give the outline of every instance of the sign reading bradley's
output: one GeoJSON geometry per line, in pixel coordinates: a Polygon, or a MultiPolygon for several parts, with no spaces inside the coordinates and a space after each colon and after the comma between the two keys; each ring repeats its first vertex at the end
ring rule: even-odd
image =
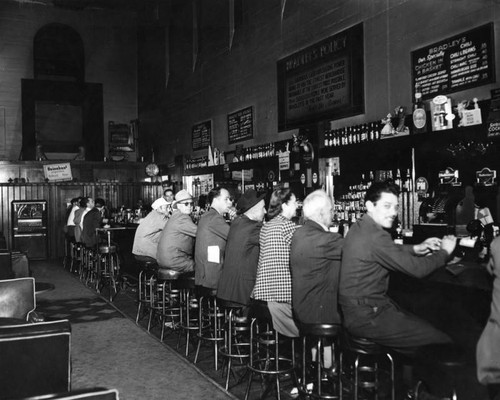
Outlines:
{"type": "Polygon", "coordinates": [[[52,182],[59,181],[70,181],[73,179],[72,174],[70,163],[60,163],[56,164],[49,164],[43,166],[45,179],[52,182]]]}

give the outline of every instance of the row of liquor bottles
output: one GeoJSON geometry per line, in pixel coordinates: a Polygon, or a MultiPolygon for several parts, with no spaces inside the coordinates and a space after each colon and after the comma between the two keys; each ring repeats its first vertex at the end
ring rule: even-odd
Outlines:
{"type": "Polygon", "coordinates": [[[324,147],[336,147],[374,141],[381,139],[381,132],[384,126],[384,124],[380,121],[375,121],[373,122],[367,123],[346,127],[334,129],[333,128],[329,129],[324,132],[324,147]]]}

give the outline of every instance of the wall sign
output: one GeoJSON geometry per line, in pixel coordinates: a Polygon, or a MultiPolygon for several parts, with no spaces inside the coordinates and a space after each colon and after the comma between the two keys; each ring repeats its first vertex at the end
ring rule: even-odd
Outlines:
{"type": "Polygon", "coordinates": [[[495,82],[493,24],[490,23],[411,52],[413,87],[420,83],[423,99],[433,97],[437,94],[443,94],[455,92],[489,83],[495,82]]]}
{"type": "Polygon", "coordinates": [[[121,151],[130,152],[134,151],[134,141],[133,132],[131,129],[130,125],[122,123],[114,123],[113,121],[109,121],[108,124],[109,146],[112,151],[121,151]]]}
{"type": "Polygon", "coordinates": [[[278,61],[277,65],[278,81],[278,125],[279,131],[289,129],[322,119],[338,119],[364,112],[364,62],[363,58],[364,50],[363,24],[359,24],[344,31],[330,37],[278,61]]]}
{"type": "Polygon", "coordinates": [[[52,182],[59,181],[70,181],[73,179],[72,174],[70,163],[60,163],[54,164],[43,165],[45,179],[52,182]]]}
{"type": "Polygon", "coordinates": [[[199,123],[193,126],[192,131],[192,150],[198,150],[207,149],[211,144],[211,140],[212,120],[199,123]]]}
{"type": "Polygon", "coordinates": [[[253,107],[251,106],[227,115],[228,123],[228,140],[229,144],[231,144],[253,138],[253,107]]]}

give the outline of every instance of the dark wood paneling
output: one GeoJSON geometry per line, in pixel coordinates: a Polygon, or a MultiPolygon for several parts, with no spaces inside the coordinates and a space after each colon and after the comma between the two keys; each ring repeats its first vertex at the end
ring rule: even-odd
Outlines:
{"type": "Polygon", "coordinates": [[[16,184],[0,183],[1,200],[0,205],[0,229],[4,232],[9,248],[12,243],[11,231],[12,225],[10,213],[12,200],[47,200],[48,204],[49,252],[49,258],[56,258],[64,256],[64,236],[63,227],[65,223],[65,217],[68,198],[80,196],[103,197],[111,207],[116,208],[124,205],[132,209],[140,198],[146,204],[150,204],[162,195],[163,190],[161,185],[146,183],[95,183],[65,182],[63,183],[36,183],[16,184]]]}

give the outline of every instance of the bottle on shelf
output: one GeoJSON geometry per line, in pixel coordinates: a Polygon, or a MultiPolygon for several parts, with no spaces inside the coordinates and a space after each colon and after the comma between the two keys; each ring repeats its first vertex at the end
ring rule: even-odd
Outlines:
{"type": "Polygon", "coordinates": [[[423,133],[427,132],[427,117],[424,104],[422,100],[422,95],[420,85],[416,83],[415,88],[415,101],[413,113],[413,133],[423,133]]]}
{"type": "Polygon", "coordinates": [[[394,243],[401,245],[403,244],[403,232],[401,223],[398,223],[398,225],[396,229],[396,233],[394,239],[394,243]]]}

